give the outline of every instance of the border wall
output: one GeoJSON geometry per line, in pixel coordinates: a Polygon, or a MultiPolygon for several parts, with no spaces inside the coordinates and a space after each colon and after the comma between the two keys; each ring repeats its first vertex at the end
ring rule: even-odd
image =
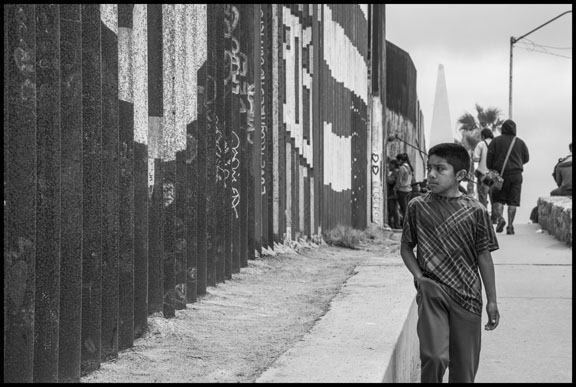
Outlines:
{"type": "MultiPolygon", "coordinates": [[[[384,141],[384,154],[393,160],[398,153],[407,153],[414,171],[414,175],[417,182],[422,182],[426,176],[426,149],[423,117],[417,97],[417,73],[416,68],[408,53],[387,40],[386,45],[386,87],[388,96],[385,106],[386,116],[383,135],[384,141]]],[[[384,162],[384,173],[388,174],[388,164],[384,162]]],[[[386,211],[386,220],[388,215],[386,211]]]]}
{"type": "Polygon", "coordinates": [[[207,292],[206,288],[225,281],[267,249],[293,240],[318,238],[339,223],[359,229],[386,223],[383,158],[397,149],[387,145],[384,127],[409,141],[422,140],[415,90],[415,70],[410,61],[407,75],[386,62],[385,13],[384,5],[232,4],[4,4],[4,382],[79,382],[80,375],[93,371],[145,333],[148,315],[160,313],[168,319],[207,292]],[[412,92],[399,95],[387,86],[388,66],[412,92]],[[411,108],[390,108],[397,97],[411,108]]]}

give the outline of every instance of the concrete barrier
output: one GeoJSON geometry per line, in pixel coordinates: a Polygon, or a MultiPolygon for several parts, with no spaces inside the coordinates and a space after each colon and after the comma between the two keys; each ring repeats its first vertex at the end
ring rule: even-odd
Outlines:
{"type": "Polygon", "coordinates": [[[572,246],[572,197],[564,196],[548,196],[544,197],[540,197],[537,202],[538,210],[538,222],[540,226],[558,239],[565,242],[570,246],[572,246]]]}
{"type": "Polygon", "coordinates": [[[414,380],[418,377],[419,351],[419,342],[416,329],[418,318],[418,313],[417,304],[414,298],[407,317],[399,336],[391,356],[382,381],[384,383],[405,383],[420,382],[420,380],[414,380]]]}

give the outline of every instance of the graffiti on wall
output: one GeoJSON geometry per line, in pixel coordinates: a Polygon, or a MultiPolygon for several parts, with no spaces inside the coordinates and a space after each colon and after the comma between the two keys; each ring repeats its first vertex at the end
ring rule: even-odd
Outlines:
{"type": "Polygon", "coordinates": [[[383,213],[383,186],[382,182],[383,176],[382,172],[383,166],[382,154],[383,154],[382,132],[383,128],[382,111],[382,105],[379,97],[372,97],[371,134],[371,194],[372,222],[378,225],[382,225],[387,221],[382,219],[383,213]]]}

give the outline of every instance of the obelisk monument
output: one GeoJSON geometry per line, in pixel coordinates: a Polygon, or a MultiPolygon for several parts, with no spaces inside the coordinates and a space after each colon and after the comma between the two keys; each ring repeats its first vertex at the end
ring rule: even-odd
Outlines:
{"type": "Polygon", "coordinates": [[[430,140],[428,143],[428,149],[437,144],[445,142],[454,142],[454,137],[451,124],[447,90],[443,64],[439,64],[436,89],[435,93],[431,126],[430,133],[430,140]]]}

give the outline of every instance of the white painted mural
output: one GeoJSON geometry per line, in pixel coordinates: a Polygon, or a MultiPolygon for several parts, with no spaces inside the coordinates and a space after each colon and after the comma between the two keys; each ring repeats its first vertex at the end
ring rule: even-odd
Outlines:
{"type": "Polygon", "coordinates": [[[283,6],[282,16],[283,24],[289,28],[289,33],[287,33],[287,42],[283,44],[283,51],[285,56],[286,92],[286,101],[283,105],[283,121],[286,125],[286,130],[295,141],[295,145],[299,149],[299,153],[310,167],[313,167],[313,147],[312,138],[309,139],[309,143],[303,139],[303,86],[304,85],[311,89],[311,78],[306,69],[302,68],[302,50],[303,42],[311,40],[311,27],[303,29],[297,17],[291,14],[289,8],[283,6]],[[298,117],[296,117],[296,102],[298,99],[298,117]],[[296,92],[296,77],[298,77],[299,84],[296,92]],[[298,64],[296,64],[296,53],[298,53],[298,64]]]}
{"type": "Polygon", "coordinates": [[[364,59],[345,33],[343,27],[341,26],[332,19],[332,10],[326,5],[324,5],[324,58],[333,76],[338,82],[342,82],[344,86],[352,91],[368,105],[367,96],[368,98],[368,70],[364,59]]]}
{"type": "Polygon", "coordinates": [[[134,140],[139,143],[144,144],[148,144],[148,53],[147,4],[135,4],[133,10],[132,54],[133,84],[133,93],[132,97],[134,105],[134,140]]]}
{"type": "Polygon", "coordinates": [[[118,30],[118,98],[123,101],[133,103],[133,68],[132,64],[133,60],[132,56],[133,34],[133,28],[119,27],[118,30]]]}
{"type": "Polygon", "coordinates": [[[382,226],[384,222],[383,215],[383,171],[385,167],[383,157],[383,139],[382,133],[384,129],[384,124],[382,118],[383,107],[380,98],[376,96],[372,98],[371,121],[371,143],[370,176],[371,186],[372,222],[382,226]]]}
{"type": "Polygon", "coordinates": [[[351,137],[342,137],[333,133],[332,128],[332,124],[324,122],[324,145],[323,149],[324,167],[324,184],[331,186],[332,190],[339,192],[351,189],[351,174],[352,168],[351,151],[351,137]]]}
{"type": "Polygon", "coordinates": [[[112,31],[118,36],[118,4],[100,4],[100,16],[103,23],[112,31]]]}

